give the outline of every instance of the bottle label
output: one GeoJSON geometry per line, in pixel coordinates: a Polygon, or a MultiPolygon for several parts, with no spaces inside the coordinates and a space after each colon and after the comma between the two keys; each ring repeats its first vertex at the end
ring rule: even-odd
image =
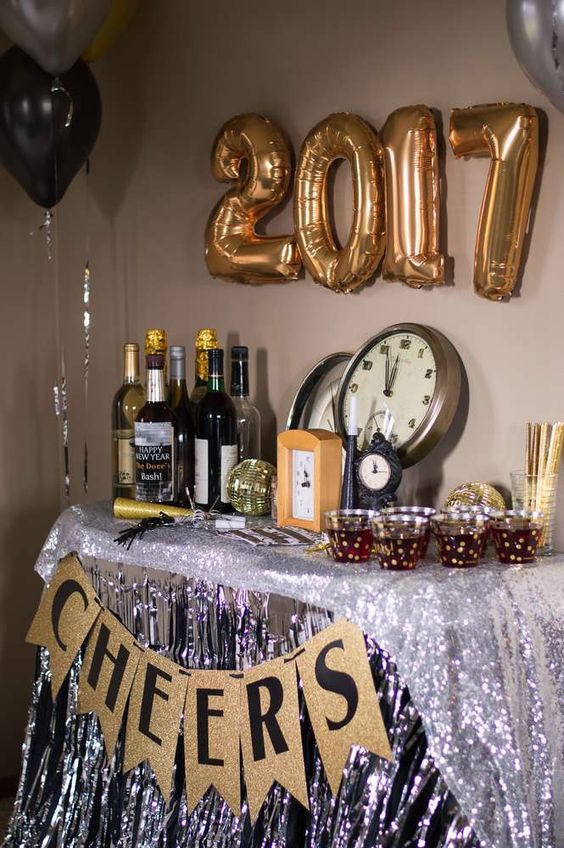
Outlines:
{"type": "Polygon", "coordinates": [[[134,437],[134,433],[133,429],[123,429],[121,430],[114,430],[114,436],[117,446],[117,478],[116,483],[121,486],[134,485],[136,481],[136,461],[134,437]]]}
{"type": "Polygon", "coordinates": [[[195,502],[198,504],[203,504],[207,505],[209,501],[208,454],[208,439],[195,438],[195,502]]]}
{"type": "Polygon", "coordinates": [[[234,445],[222,445],[221,450],[221,501],[224,503],[230,503],[230,499],[227,492],[227,482],[229,474],[232,469],[238,462],[238,448],[236,444],[234,445]]]}
{"type": "Polygon", "coordinates": [[[172,502],[174,498],[175,485],[174,462],[174,432],[172,424],[168,422],[149,423],[145,422],[135,422],[136,495],[137,500],[161,502],[172,502]]]}

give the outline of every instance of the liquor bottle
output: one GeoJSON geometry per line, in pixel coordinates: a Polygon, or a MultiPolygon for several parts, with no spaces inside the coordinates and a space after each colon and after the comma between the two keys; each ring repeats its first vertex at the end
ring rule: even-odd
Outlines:
{"type": "Polygon", "coordinates": [[[170,347],[170,377],[168,391],[168,403],[176,417],[176,454],[177,476],[177,491],[176,500],[180,506],[190,506],[190,499],[194,493],[194,445],[195,429],[192,411],[187,393],[186,380],[185,346],[175,345],[170,347]]]}
{"type": "Polygon", "coordinates": [[[146,331],[145,340],[145,356],[156,354],[162,355],[164,359],[164,386],[168,387],[167,360],[167,335],[165,329],[153,328],[146,331]]]}
{"type": "Polygon", "coordinates": [[[112,407],[112,499],[119,497],[134,498],[136,474],[134,435],[134,425],[137,414],[145,402],[145,394],[139,378],[139,344],[127,342],[124,346],[124,374],[123,383],[114,396],[112,407]]]}
{"type": "Polygon", "coordinates": [[[227,492],[227,480],[229,473],[238,461],[236,418],[235,408],[232,400],[224,390],[224,378],[223,369],[224,353],[222,349],[208,350],[208,379],[207,392],[198,404],[196,411],[195,466],[195,500],[197,505],[208,509],[212,507],[221,512],[232,512],[227,492]]]}
{"type": "Polygon", "coordinates": [[[217,338],[217,331],[212,328],[203,328],[198,331],[195,341],[195,384],[190,396],[190,400],[195,410],[195,405],[201,400],[207,391],[208,383],[208,350],[217,349],[218,345],[217,338]]]}
{"type": "Polygon", "coordinates": [[[176,484],[175,449],[175,416],[165,400],[164,373],[164,357],[160,354],[151,354],[146,357],[147,365],[146,402],[136,416],[135,426],[136,482],[136,499],[142,501],[171,503],[175,500],[176,484]]]}
{"type": "Polygon", "coordinates": [[[232,346],[231,351],[231,384],[230,393],[235,406],[237,423],[238,455],[239,462],[248,458],[261,459],[261,424],[260,411],[249,401],[248,350],[247,346],[232,346]]]}

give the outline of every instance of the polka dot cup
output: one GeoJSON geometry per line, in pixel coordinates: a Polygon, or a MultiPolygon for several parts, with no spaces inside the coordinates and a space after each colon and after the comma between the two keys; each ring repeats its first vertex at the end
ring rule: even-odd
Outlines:
{"type": "Polygon", "coordinates": [[[449,512],[436,514],[430,521],[435,535],[439,557],[442,564],[447,567],[462,568],[472,567],[478,564],[483,552],[488,533],[490,520],[488,516],[469,512],[449,512]]]}
{"type": "Polygon", "coordinates": [[[403,571],[413,570],[421,556],[422,545],[428,529],[428,520],[422,516],[390,515],[383,515],[375,518],[373,522],[375,551],[381,567],[386,570],[403,571]]]}
{"type": "Polygon", "coordinates": [[[537,550],[541,538],[544,525],[544,513],[537,511],[506,511],[492,516],[492,534],[498,558],[501,563],[514,565],[535,562],[537,550]]]}
{"type": "MultiPolygon", "coordinates": [[[[385,515],[394,517],[404,515],[411,517],[417,516],[427,519],[428,523],[431,517],[436,514],[436,509],[431,507],[417,506],[395,506],[386,508],[381,512],[385,515]]],[[[426,529],[421,541],[420,552],[420,558],[425,558],[427,551],[430,538],[430,524],[427,523],[426,529]]]]}
{"type": "Polygon", "coordinates": [[[330,551],[335,561],[347,564],[356,564],[365,562],[372,556],[373,539],[372,520],[376,514],[373,510],[335,510],[325,513],[326,528],[330,544],[330,551]]]}

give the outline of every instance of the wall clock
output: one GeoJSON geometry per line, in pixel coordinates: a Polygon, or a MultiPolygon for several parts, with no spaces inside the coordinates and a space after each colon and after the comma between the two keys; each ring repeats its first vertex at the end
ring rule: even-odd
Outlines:
{"type": "Polygon", "coordinates": [[[423,458],[448,430],[458,406],[461,381],[461,364],[456,350],[444,335],[433,329],[411,322],[388,327],[366,342],[352,357],[341,379],[337,403],[337,430],[346,434],[351,398],[356,395],[359,432],[357,445],[361,451],[367,449],[375,433],[381,432],[396,450],[404,468],[409,467],[423,458]]]}
{"type": "Polygon", "coordinates": [[[277,498],[278,524],[296,526],[318,532],[323,528],[323,512],[338,508],[340,499],[341,481],[342,439],[335,433],[320,429],[302,430],[286,430],[278,436],[278,479],[277,498]]]}
{"type": "Polygon", "coordinates": [[[318,428],[336,431],[336,411],[339,383],[347,363],[351,358],[352,354],[347,352],[337,352],[329,355],[320,360],[308,373],[302,381],[293,399],[287,418],[286,429],[314,429],[318,428]]]}

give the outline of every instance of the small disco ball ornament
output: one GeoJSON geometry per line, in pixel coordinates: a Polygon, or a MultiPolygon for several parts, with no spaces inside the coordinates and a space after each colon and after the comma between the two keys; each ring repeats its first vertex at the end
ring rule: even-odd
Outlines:
{"type": "Polygon", "coordinates": [[[444,506],[444,510],[463,507],[476,507],[489,508],[495,510],[506,510],[506,505],[504,499],[500,492],[488,483],[470,482],[456,487],[448,496],[445,501],[444,506]]]}
{"type": "Polygon", "coordinates": [[[255,516],[265,515],[271,513],[271,481],[276,472],[275,466],[265,461],[257,459],[247,459],[240,463],[231,470],[227,482],[227,490],[231,503],[237,511],[246,515],[255,516]]]}

